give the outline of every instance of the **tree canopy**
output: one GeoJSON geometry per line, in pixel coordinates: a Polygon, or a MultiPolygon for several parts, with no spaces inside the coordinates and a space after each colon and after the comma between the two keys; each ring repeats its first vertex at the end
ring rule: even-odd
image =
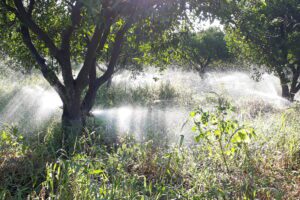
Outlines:
{"type": "Polygon", "coordinates": [[[72,127],[84,124],[85,118],[93,107],[98,89],[112,76],[117,65],[136,63],[153,63],[157,60],[169,61],[167,57],[171,52],[165,50],[169,48],[160,44],[171,38],[170,35],[180,29],[179,27],[187,16],[186,12],[204,15],[211,5],[210,1],[204,0],[183,1],[179,0],[79,0],[50,0],[46,1],[32,0],[1,0],[0,35],[0,48],[1,54],[12,59],[20,66],[30,68],[34,66],[40,70],[45,78],[58,93],[63,103],[63,125],[72,127]],[[97,65],[98,61],[106,65],[105,70],[98,70],[97,65]],[[75,75],[74,62],[81,65],[77,76],[75,75]],[[62,81],[58,77],[58,73],[62,73],[62,81]],[[155,56],[151,56],[152,52],[156,52],[155,56]],[[160,49],[165,49],[162,54],[160,49]],[[193,4],[198,6],[191,6],[193,4]]]}
{"type": "Polygon", "coordinates": [[[300,89],[299,77],[300,73],[300,50],[299,46],[300,42],[300,2],[296,0],[258,0],[250,2],[242,1],[232,1],[231,5],[231,14],[222,19],[227,23],[227,41],[233,51],[238,52],[245,58],[253,62],[266,66],[278,76],[281,82],[282,88],[282,96],[291,100],[300,89]]]}
{"type": "Polygon", "coordinates": [[[226,42],[224,38],[225,34],[220,29],[215,27],[210,27],[212,28],[196,33],[189,33],[183,34],[179,47],[184,55],[183,57],[185,62],[183,63],[190,65],[199,72],[200,75],[204,73],[207,69],[210,64],[220,62],[225,62],[230,60],[231,55],[226,45],[226,42]]]}

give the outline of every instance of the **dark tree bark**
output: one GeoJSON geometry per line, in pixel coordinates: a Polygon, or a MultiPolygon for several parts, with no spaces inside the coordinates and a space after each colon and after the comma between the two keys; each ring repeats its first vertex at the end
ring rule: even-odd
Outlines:
{"type": "Polygon", "coordinates": [[[290,83],[283,71],[279,70],[277,70],[277,73],[279,77],[282,90],[282,97],[292,102],[293,101],[297,92],[299,92],[300,88],[300,84],[298,81],[300,74],[300,66],[296,68],[292,66],[289,67],[292,69],[292,79],[290,83]]]}
{"type": "MultiPolygon", "coordinates": [[[[281,57],[279,58],[275,64],[279,63],[280,64],[281,62],[281,66],[278,66],[277,72],[280,79],[281,84],[282,88],[282,97],[287,99],[292,102],[293,101],[294,101],[295,94],[299,91],[300,84],[298,82],[299,77],[300,73],[300,68],[299,63],[296,62],[291,64],[289,61],[288,56],[288,48],[286,42],[282,42],[280,46],[281,53],[281,57]],[[292,71],[291,75],[292,79],[288,78],[288,72],[285,73],[283,69],[287,68],[286,72],[287,71],[291,70],[292,71]]],[[[280,27],[280,38],[284,41],[288,41],[288,32],[289,27],[288,27],[287,23],[282,23],[280,27]]],[[[287,14],[282,17],[286,20],[287,20],[287,14]]]]}
{"type": "Polygon", "coordinates": [[[196,63],[195,68],[199,74],[200,77],[203,78],[205,73],[206,72],[209,65],[211,61],[211,60],[212,59],[208,58],[203,61],[199,59],[197,65],[196,63]]]}
{"type": "Polygon", "coordinates": [[[110,77],[107,82],[106,87],[109,88],[111,87],[112,83],[112,78],[114,77],[110,77]]]}
{"type": "Polygon", "coordinates": [[[289,86],[285,83],[281,83],[282,93],[283,94],[281,94],[283,98],[290,100],[290,93],[289,86]]]}

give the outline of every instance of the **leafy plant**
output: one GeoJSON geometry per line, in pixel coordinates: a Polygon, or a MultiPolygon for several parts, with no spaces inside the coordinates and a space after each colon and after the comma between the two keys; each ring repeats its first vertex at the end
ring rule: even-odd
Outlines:
{"type": "Polygon", "coordinates": [[[220,98],[217,107],[212,111],[206,111],[203,109],[199,109],[195,111],[190,114],[194,121],[194,125],[192,129],[196,134],[195,140],[198,142],[205,140],[210,147],[211,150],[217,147],[219,148],[215,152],[216,154],[220,153],[223,162],[228,173],[230,171],[229,166],[227,161],[236,157],[243,149],[247,149],[247,145],[256,134],[255,133],[254,129],[245,125],[241,125],[237,120],[233,119],[232,113],[234,109],[229,103],[221,99],[220,98]]]}
{"type": "Polygon", "coordinates": [[[7,127],[7,128],[1,131],[0,134],[0,156],[5,156],[3,155],[12,153],[16,155],[16,156],[23,155],[25,154],[28,148],[24,143],[24,137],[20,134],[19,133],[17,128],[13,127],[7,127]]]}

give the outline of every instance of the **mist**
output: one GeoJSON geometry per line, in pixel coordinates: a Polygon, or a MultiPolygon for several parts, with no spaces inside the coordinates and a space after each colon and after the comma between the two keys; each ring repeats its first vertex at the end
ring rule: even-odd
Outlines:
{"type": "MultiPolygon", "coordinates": [[[[189,119],[189,113],[198,106],[205,107],[209,107],[211,103],[210,97],[220,95],[230,99],[234,104],[242,110],[248,108],[248,113],[252,111],[251,105],[257,109],[286,109],[291,103],[280,96],[281,91],[279,79],[271,74],[264,73],[259,81],[256,81],[250,77],[249,73],[241,72],[208,72],[202,79],[196,72],[171,69],[161,72],[154,68],[150,68],[142,73],[134,75],[128,71],[124,71],[114,76],[112,82],[112,86],[108,90],[125,91],[124,95],[130,95],[127,90],[136,91],[142,90],[156,91],[159,95],[152,97],[155,98],[146,103],[127,102],[125,101],[117,105],[107,106],[98,103],[91,112],[93,120],[97,129],[101,129],[101,131],[114,136],[129,134],[133,135],[139,140],[147,140],[148,137],[156,136],[166,142],[177,142],[179,135],[184,135],[188,141],[193,141],[193,134],[191,130],[192,123],[186,123],[189,119]],[[168,91],[162,91],[166,87],[168,91]]],[[[2,124],[14,124],[21,130],[28,133],[37,130],[41,130],[51,121],[60,119],[62,112],[62,103],[56,92],[45,83],[37,85],[31,83],[26,85],[19,84],[15,84],[10,87],[11,94],[5,105],[0,110],[0,120],[2,124]]],[[[22,76],[25,81],[30,77],[22,76]]]]}

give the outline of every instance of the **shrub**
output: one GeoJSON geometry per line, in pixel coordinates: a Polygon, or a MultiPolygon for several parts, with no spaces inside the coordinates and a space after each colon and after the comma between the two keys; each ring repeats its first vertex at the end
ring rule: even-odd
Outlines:
{"type": "Polygon", "coordinates": [[[199,109],[191,113],[195,125],[192,129],[196,134],[195,140],[199,142],[204,139],[210,151],[210,155],[216,158],[220,157],[222,161],[226,168],[227,172],[230,172],[229,166],[227,162],[230,160],[238,158],[238,157],[247,156],[247,145],[250,141],[255,135],[254,129],[245,125],[241,125],[238,121],[233,118],[232,112],[234,109],[228,102],[221,99],[220,98],[217,107],[212,111],[206,111],[202,109],[199,109]]]}

